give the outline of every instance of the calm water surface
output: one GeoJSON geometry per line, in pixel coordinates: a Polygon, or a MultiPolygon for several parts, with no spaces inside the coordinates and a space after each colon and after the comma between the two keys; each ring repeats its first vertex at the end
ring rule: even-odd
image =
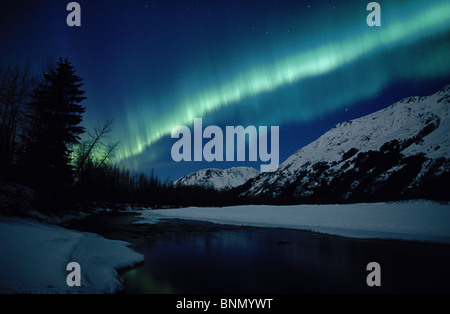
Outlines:
{"type": "Polygon", "coordinates": [[[141,251],[145,256],[145,263],[122,274],[126,293],[213,293],[296,293],[450,293],[450,246],[396,241],[359,240],[328,236],[294,230],[254,228],[244,228],[233,230],[219,230],[211,232],[175,232],[147,238],[141,251]],[[370,272],[365,269],[370,262],[378,262],[381,266],[381,287],[368,288],[366,278],[370,272]]]}

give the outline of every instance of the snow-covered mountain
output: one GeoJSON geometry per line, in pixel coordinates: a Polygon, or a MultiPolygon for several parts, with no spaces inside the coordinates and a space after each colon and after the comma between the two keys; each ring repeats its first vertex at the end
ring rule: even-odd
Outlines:
{"type": "Polygon", "coordinates": [[[449,199],[448,187],[450,182],[450,125],[449,118],[450,84],[434,94],[426,97],[409,97],[398,102],[385,109],[361,118],[339,124],[312,143],[299,150],[281,164],[275,172],[263,173],[240,188],[240,196],[258,197],[264,200],[279,199],[324,202],[370,201],[409,198],[449,199]]]}
{"type": "Polygon", "coordinates": [[[257,176],[260,172],[253,168],[249,167],[234,167],[226,170],[214,169],[205,169],[194,172],[180,178],[174,182],[175,185],[196,186],[200,186],[209,188],[213,188],[220,191],[227,190],[237,187],[245,183],[249,180],[257,176]]]}

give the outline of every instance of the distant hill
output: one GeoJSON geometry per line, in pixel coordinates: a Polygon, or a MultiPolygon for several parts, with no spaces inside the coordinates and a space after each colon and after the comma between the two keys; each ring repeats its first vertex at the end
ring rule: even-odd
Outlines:
{"type": "Polygon", "coordinates": [[[174,182],[175,185],[192,186],[199,186],[207,188],[213,188],[219,191],[229,190],[245,183],[249,180],[257,176],[260,172],[253,168],[247,167],[237,167],[224,170],[216,169],[203,169],[184,176],[174,182]]]}

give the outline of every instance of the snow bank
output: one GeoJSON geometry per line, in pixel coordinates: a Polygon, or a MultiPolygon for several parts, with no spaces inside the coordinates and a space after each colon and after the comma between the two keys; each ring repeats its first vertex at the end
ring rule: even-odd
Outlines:
{"type": "Polygon", "coordinates": [[[155,223],[160,219],[175,218],[212,221],[216,223],[265,227],[275,227],[305,230],[334,235],[358,238],[375,238],[426,241],[450,244],[450,205],[443,205],[438,203],[425,201],[410,201],[409,202],[336,205],[311,205],[277,206],[260,205],[240,206],[220,208],[195,208],[197,207],[163,210],[148,210],[141,213],[142,220],[137,223],[155,223]]]}
{"type": "Polygon", "coordinates": [[[133,265],[143,260],[143,256],[131,250],[126,242],[106,239],[96,234],[76,232],[56,226],[40,223],[30,220],[14,218],[0,218],[0,293],[112,293],[121,287],[116,269],[133,265]],[[69,273],[66,269],[68,262],[78,262],[81,267],[81,287],[69,287],[66,283],[66,278],[69,273]]]}

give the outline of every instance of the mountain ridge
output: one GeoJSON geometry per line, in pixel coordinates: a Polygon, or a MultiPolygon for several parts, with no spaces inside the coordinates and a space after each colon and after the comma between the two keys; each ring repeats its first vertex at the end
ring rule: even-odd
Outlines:
{"type": "Polygon", "coordinates": [[[260,172],[254,168],[248,167],[235,167],[223,170],[215,168],[205,169],[199,170],[186,175],[174,181],[174,185],[191,186],[200,186],[206,188],[213,188],[219,191],[226,191],[237,187],[245,183],[250,179],[256,177],[260,172]]]}
{"type": "Polygon", "coordinates": [[[295,152],[272,173],[265,173],[241,187],[240,197],[256,197],[266,200],[277,199],[319,202],[371,201],[410,198],[414,195],[421,197],[446,198],[444,183],[449,182],[450,128],[448,106],[450,99],[450,83],[433,95],[422,97],[407,97],[386,108],[363,117],[338,124],[315,141],[295,152]],[[436,191],[430,191],[430,187],[436,191]]]}
{"type": "Polygon", "coordinates": [[[298,150],[289,157],[273,172],[259,173],[256,169],[243,167],[223,170],[215,169],[200,170],[178,179],[175,183],[185,185],[197,185],[214,188],[220,191],[230,191],[242,201],[252,203],[342,203],[388,201],[419,198],[450,201],[447,189],[450,178],[450,120],[448,108],[450,101],[450,83],[432,95],[407,97],[383,109],[362,117],[337,124],[314,141],[298,150]],[[236,174],[242,171],[247,174],[236,174]]]}

